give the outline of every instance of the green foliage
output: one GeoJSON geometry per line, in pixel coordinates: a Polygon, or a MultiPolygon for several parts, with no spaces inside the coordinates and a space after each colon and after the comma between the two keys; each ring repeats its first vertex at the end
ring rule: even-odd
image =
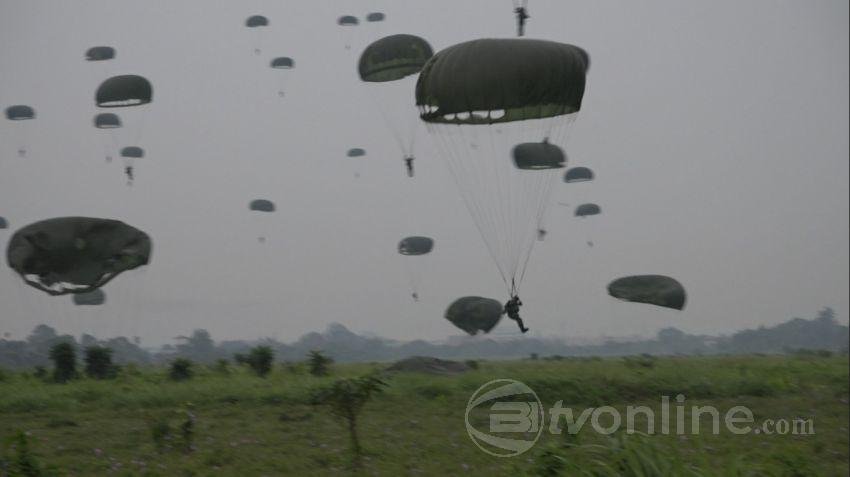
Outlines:
{"type": "Polygon", "coordinates": [[[181,411],[184,415],[184,420],[180,425],[181,441],[183,452],[188,454],[195,450],[194,442],[195,432],[195,423],[196,417],[193,411],[193,405],[188,402],[184,409],[181,411]]]}
{"type": "Polygon", "coordinates": [[[22,431],[18,431],[9,442],[9,446],[12,455],[0,457],[0,475],[7,475],[11,477],[40,477],[48,474],[43,467],[30,448],[30,444],[27,434],[22,431]]]}
{"type": "Polygon", "coordinates": [[[47,369],[43,366],[34,366],[33,376],[38,379],[46,379],[48,375],[48,373],[47,369]]]}
{"type": "Polygon", "coordinates": [[[85,370],[86,375],[94,379],[110,379],[115,377],[117,373],[117,369],[112,361],[113,350],[109,348],[100,346],[91,346],[86,348],[84,352],[85,370]]]}
{"type": "Polygon", "coordinates": [[[470,369],[475,370],[479,369],[479,362],[476,360],[469,359],[471,360],[466,360],[465,363],[470,369]]]}
{"type": "Polygon", "coordinates": [[[333,362],[332,358],[325,356],[321,351],[316,350],[309,352],[308,361],[309,371],[312,376],[325,376],[329,374],[329,367],[333,362]]]}
{"type": "Polygon", "coordinates": [[[77,378],[78,374],[76,368],[76,351],[72,343],[66,342],[62,342],[54,345],[50,348],[49,356],[54,365],[53,376],[53,380],[58,383],[64,383],[77,378]]]}
{"type": "Polygon", "coordinates": [[[171,426],[169,420],[164,417],[152,417],[148,419],[148,427],[155,449],[160,453],[164,452],[169,446],[170,441],[173,439],[171,426]]]}
{"type": "Polygon", "coordinates": [[[191,379],[194,374],[193,368],[194,364],[191,360],[184,358],[178,358],[171,362],[169,373],[169,378],[175,381],[183,381],[191,379]]]}
{"type": "Polygon", "coordinates": [[[226,375],[230,374],[229,360],[222,358],[216,361],[212,369],[217,373],[221,375],[226,375]]]}
{"type": "Polygon", "coordinates": [[[247,364],[257,376],[264,377],[270,373],[272,369],[274,353],[272,349],[268,346],[258,346],[253,348],[252,348],[247,358],[247,364]]]}

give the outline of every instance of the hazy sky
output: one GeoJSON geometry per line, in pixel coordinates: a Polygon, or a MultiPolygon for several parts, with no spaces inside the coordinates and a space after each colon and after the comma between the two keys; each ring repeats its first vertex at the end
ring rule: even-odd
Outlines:
{"type": "MultiPolygon", "coordinates": [[[[106,287],[109,303],[102,308],[73,308],[69,297],[52,298],[26,286],[12,272],[0,273],[0,330],[21,337],[42,321],[65,332],[138,335],[151,345],[196,328],[207,328],[216,339],[270,336],[288,341],[337,321],[356,331],[403,339],[441,339],[459,332],[441,316],[453,298],[470,294],[506,298],[504,288],[436,147],[422,127],[417,142],[417,176],[406,179],[397,148],[355,74],[358,54],[372,39],[399,32],[421,35],[437,50],[472,38],[513,36],[515,27],[509,0],[375,1],[95,1],[0,0],[0,105],[32,104],[39,118],[26,124],[0,123],[0,212],[11,224],[0,236],[4,246],[13,230],[37,220],[68,214],[116,218],[147,231],[154,239],[153,262],[143,271],[124,274],[106,287]],[[138,161],[135,186],[125,186],[120,162],[104,163],[104,134],[92,127],[94,89],[107,75],[144,74],[154,85],[154,102],[143,110],[118,111],[136,130],[119,132],[118,139],[145,147],[148,156],[138,161]],[[420,304],[411,303],[403,258],[395,254],[398,239],[415,233],[435,237],[437,247],[423,263],[420,304]],[[380,26],[363,24],[353,31],[351,51],[336,22],[337,15],[385,11],[388,19],[380,26]],[[295,58],[283,99],[277,96],[279,73],[266,66],[275,55],[295,58]],[[82,61],[85,49],[97,45],[114,45],[118,58],[98,65],[82,61]],[[275,201],[276,214],[250,214],[246,204],[255,197],[275,201]],[[243,24],[250,14],[267,15],[271,24],[259,37],[243,24]],[[345,158],[350,146],[368,150],[366,158],[345,158]],[[19,141],[29,144],[28,158],[16,157],[19,141]]],[[[523,288],[523,314],[534,335],[580,337],[650,334],[667,325],[708,334],[773,324],[832,305],[844,323],[848,319],[848,2],[844,0],[619,0],[531,0],[528,36],[578,44],[593,57],[584,102],[567,148],[572,165],[592,166],[599,178],[592,183],[556,186],[551,203],[598,202],[605,214],[580,224],[570,208],[553,205],[548,217],[549,236],[535,250],[523,288]],[[688,307],[682,312],[616,301],[606,295],[605,284],[619,275],[662,272],[677,277],[689,291],[688,307]]],[[[495,332],[514,333],[513,322],[501,323],[495,332]]],[[[397,101],[413,101],[413,91],[397,101]]]]}

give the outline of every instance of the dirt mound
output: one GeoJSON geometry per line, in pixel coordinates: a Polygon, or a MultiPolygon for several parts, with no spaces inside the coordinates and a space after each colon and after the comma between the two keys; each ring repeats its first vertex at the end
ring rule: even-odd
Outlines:
{"type": "Polygon", "coordinates": [[[408,358],[398,361],[389,367],[386,371],[409,372],[415,372],[431,374],[459,374],[470,370],[469,366],[463,363],[454,361],[444,360],[431,357],[418,356],[408,358]]]}

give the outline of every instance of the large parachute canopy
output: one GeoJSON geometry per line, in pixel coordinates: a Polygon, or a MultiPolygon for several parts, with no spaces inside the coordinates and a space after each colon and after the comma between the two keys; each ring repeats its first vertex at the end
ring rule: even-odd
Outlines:
{"type": "Polygon", "coordinates": [[[116,220],[81,217],[62,217],[40,221],[19,229],[9,241],[6,255],[8,265],[29,285],[51,295],[89,292],[104,285],[124,271],[131,270],[149,263],[152,245],[149,236],[142,231],[116,220]]]}
{"type": "Polygon", "coordinates": [[[367,22],[380,22],[385,20],[385,14],[381,12],[372,12],[367,14],[366,19],[367,22]]]}
{"type": "Polygon", "coordinates": [[[601,208],[597,204],[591,203],[586,203],[578,206],[575,211],[574,215],[578,217],[584,217],[601,214],[601,208]]]}
{"type": "Polygon", "coordinates": [[[553,144],[545,142],[524,143],[515,146],[512,151],[515,166],[519,169],[526,170],[555,169],[564,167],[567,159],[565,154],[561,148],[553,144]]]}
{"type": "Polygon", "coordinates": [[[249,205],[249,209],[253,211],[266,212],[274,212],[276,209],[274,203],[268,200],[262,199],[256,199],[251,201],[249,205]]]}
{"type": "Polygon", "coordinates": [[[255,15],[247,18],[245,22],[245,26],[249,28],[264,27],[269,25],[269,20],[265,16],[259,15],[255,15]]]}
{"type": "Polygon", "coordinates": [[[27,105],[14,105],[6,108],[5,112],[7,119],[16,121],[21,120],[29,120],[35,118],[35,110],[31,107],[27,105]]]}
{"type": "Polygon", "coordinates": [[[505,283],[516,294],[522,280],[547,207],[556,175],[554,169],[562,166],[567,159],[561,147],[582,104],[588,60],[587,52],[576,46],[541,40],[511,39],[480,39],[454,45],[434,54],[421,70],[416,87],[416,103],[420,113],[448,165],[468,209],[505,283]]]}
{"type": "Polygon", "coordinates": [[[469,334],[474,335],[480,331],[487,333],[497,325],[503,313],[503,305],[498,301],[493,299],[474,296],[466,296],[456,300],[447,308],[444,317],[457,327],[469,334]]]}
{"type": "Polygon", "coordinates": [[[338,18],[337,23],[341,26],[355,26],[359,24],[359,20],[354,16],[349,15],[345,15],[338,18]]]}
{"type": "Polygon", "coordinates": [[[152,102],[152,87],[150,83],[146,78],[136,75],[122,75],[112,77],[104,81],[98,88],[96,94],[96,105],[103,108],[134,106],[146,104],[152,102]]]}
{"type": "Polygon", "coordinates": [[[120,128],[122,125],[120,118],[118,115],[111,113],[99,113],[94,118],[94,124],[96,128],[101,129],[109,129],[120,128]]]}
{"type": "Polygon", "coordinates": [[[586,167],[575,167],[568,169],[564,176],[564,181],[567,183],[590,181],[594,179],[594,174],[592,170],[586,167]]]}
{"type": "Polygon", "coordinates": [[[347,157],[360,157],[365,156],[366,152],[364,149],[360,148],[352,148],[347,151],[347,157]]]}
{"type": "Polygon", "coordinates": [[[113,47],[105,46],[97,46],[88,49],[85,54],[85,59],[88,61],[102,61],[114,59],[116,55],[116,51],[113,47]]]}
{"type": "Polygon", "coordinates": [[[80,306],[96,306],[103,305],[106,300],[106,293],[101,289],[96,289],[89,292],[74,294],[73,297],[73,304],[80,306]]]}
{"type": "Polygon", "coordinates": [[[144,151],[142,148],[135,146],[129,146],[121,149],[120,153],[122,157],[129,158],[144,158],[144,151]]]}
{"type": "Polygon", "coordinates": [[[270,68],[281,69],[290,69],[294,67],[294,60],[289,57],[278,57],[273,59],[270,63],[270,68]]]}
{"type": "Polygon", "coordinates": [[[638,275],[619,278],[609,283],[607,289],[610,296],[626,301],[650,304],[680,310],[684,308],[686,300],[686,292],[684,288],[678,281],[671,277],[662,275],[638,275]]]}
{"type": "Polygon", "coordinates": [[[395,81],[419,72],[425,64],[433,55],[433,51],[430,45],[423,39],[417,36],[405,34],[398,34],[381,38],[368,46],[361,55],[358,67],[360,78],[366,82],[378,82],[395,81]]]}
{"type": "Polygon", "coordinates": [[[398,245],[398,250],[401,255],[422,255],[430,253],[434,247],[434,242],[432,238],[421,236],[410,236],[401,240],[398,245]]]}
{"type": "Polygon", "coordinates": [[[552,117],[574,113],[580,110],[585,88],[585,78],[589,57],[585,51],[577,46],[541,40],[501,39],[479,39],[455,45],[437,53],[423,68],[416,89],[416,101],[424,121],[432,123],[486,124],[552,117]]]}

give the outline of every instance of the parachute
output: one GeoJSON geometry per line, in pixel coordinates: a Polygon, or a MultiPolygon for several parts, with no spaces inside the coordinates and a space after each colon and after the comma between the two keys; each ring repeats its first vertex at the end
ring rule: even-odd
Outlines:
{"type": "MultiPolygon", "coordinates": [[[[294,68],[294,60],[289,57],[278,57],[273,59],[270,63],[270,67],[273,69],[284,70],[288,70],[294,68]]],[[[285,95],[285,91],[284,91],[288,74],[281,72],[280,77],[278,81],[278,95],[282,97],[285,95]]]]}
{"type": "Polygon", "coordinates": [[[103,305],[106,300],[106,295],[104,291],[100,289],[96,289],[89,292],[74,294],[73,297],[73,304],[80,306],[96,306],[103,305]]]}
{"type": "Polygon", "coordinates": [[[579,217],[585,217],[590,216],[597,215],[601,213],[601,208],[597,204],[591,203],[586,203],[578,206],[575,210],[574,216],[579,217]]]}
{"type": "Polygon", "coordinates": [[[343,28],[340,31],[340,36],[345,45],[345,50],[350,50],[352,42],[353,42],[356,30],[350,27],[355,27],[360,24],[357,17],[349,15],[345,15],[337,18],[337,24],[343,28]]]}
{"type": "Polygon", "coordinates": [[[120,153],[122,157],[131,159],[136,158],[144,158],[144,151],[142,148],[134,146],[128,146],[130,147],[125,147],[121,149],[120,153]]]}
{"type": "Polygon", "coordinates": [[[254,15],[247,18],[245,22],[245,26],[249,28],[265,27],[269,25],[269,20],[265,16],[259,15],[254,15]]]}
{"type": "Polygon", "coordinates": [[[594,179],[594,174],[592,170],[586,167],[574,167],[569,169],[568,169],[564,176],[564,182],[569,183],[581,182],[590,181],[594,179]]]}
{"type": "Polygon", "coordinates": [[[410,236],[412,237],[407,237],[401,240],[398,245],[398,250],[400,254],[405,255],[411,255],[411,256],[428,254],[432,251],[434,243],[432,238],[420,236],[410,236]]]}
{"type": "Polygon", "coordinates": [[[85,54],[85,59],[88,61],[101,61],[110,60],[114,59],[116,55],[116,51],[113,47],[105,46],[97,46],[88,49],[85,54]]]}
{"type": "Polygon", "coordinates": [[[533,143],[525,143],[515,146],[512,152],[515,165],[518,169],[527,170],[554,169],[562,168],[566,162],[567,158],[562,149],[555,145],[544,142],[537,142],[533,143]]]}
{"type": "Polygon", "coordinates": [[[0,229],[4,229],[8,228],[8,222],[4,217],[0,217],[0,229]]]}
{"type": "Polygon", "coordinates": [[[20,229],[10,239],[7,249],[7,264],[29,285],[51,295],[89,292],[101,287],[123,272],[137,268],[149,263],[152,245],[149,235],[118,220],[81,217],[60,217],[36,222],[20,229]]]}
{"type": "Polygon", "coordinates": [[[253,211],[266,212],[275,212],[276,208],[273,202],[263,199],[256,199],[251,201],[249,205],[249,209],[253,211]]]}
{"type": "Polygon", "coordinates": [[[404,156],[412,158],[416,132],[418,124],[414,107],[396,99],[413,88],[416,75],[433,55],[433,50],[427,41],[417,36],[406,34],[398,34],[382,38],[369,45],[361,54],[358,64],[359,75],[404,156]]]}
{"type": "Polygon", "coordinates": [[[111,113],[99,113],[94,118],[94,126],[99,129],[109,129],[120,128],[122,125],[120,117],[115,114],[111,113]]]}
{"type": "Polygon", "coordinates": [[[341,26],[355,26],[359,24],[359,20],[354,16],[349,15],[345,15],[338,18],[337,23],[341,26]]]}
{"type": "Polygon", "coordinates": [[[116,107],[137,106],[149,103],[152,101],[153,90],[151,84],[146,78],[136,75],[121,75],[112,77],[104,81],[98,88],[96,94],[96,103],[98,107],[107,108],[116,107]]]}
{"type": "Polygon", "coordinates": [[[366,19],[367,22],[381,22],[385,20],[385,14],[381,12],[372,12],[367,14],[366,19]]]}
{"type": "Polygon", "coordinates": [[[457,327],[469,334],[474,335],[480,331],[487,333],[497,325],[503,313],[503,305],[498,301],[493,299],[474,296],[466,296],[456,300],[447,308],[444,317],[457,327]]]}
{"type": "Polygon", "coordinates": [[[347,157],[353,157],[351,158],[365,156],[366,152],[364,149],[360,148],[352,148],[347,151],[347,157]]]}
{"type": "Polygon", "coordinates": [[[678,281],[671,277],[662,275],[638,275],[619,278],[609,283],[607,289],[610,296],[626,301],[650,304],[680,310],[684,308],[686,300],[686,292],[684,288],[678,281]]]}
{"type": "Polygon", "coordinates": [[[5,112],[7,119],[14,121],[30,120],[35,118],[35,111],[32,107],[25,105],[15,105],[6,108],[5,112]]]}
{"type": "Polygon", "coordinates": [[[581,106],[584,93],[588,54],[579,47],[550,41],[515,39],[481,39],[454,45],[435,54],[422,68],[416,87],[416,102],[423,120],[446,161],[469,211],[510,293],[518,292],[545,212],[556,175],[554,169],[563,166],[567,156],[560,149],[581,106]]]}

